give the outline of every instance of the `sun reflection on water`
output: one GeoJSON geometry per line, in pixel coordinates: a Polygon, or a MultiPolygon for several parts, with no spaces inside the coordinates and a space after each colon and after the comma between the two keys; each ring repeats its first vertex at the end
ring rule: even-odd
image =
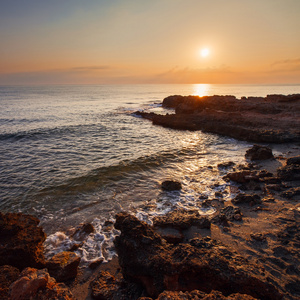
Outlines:
{"type": "Polygon", "coordinates": [[[193,95],[200,96],[200,97],[205,96],[210,94],[211,86],[210,84],[194,84],[193,87],[193,91],[194,89],[193,95]]]}

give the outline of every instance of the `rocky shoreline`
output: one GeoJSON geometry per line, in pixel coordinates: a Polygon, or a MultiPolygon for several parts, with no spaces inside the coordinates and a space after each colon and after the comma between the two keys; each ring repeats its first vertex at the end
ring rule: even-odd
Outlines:
{"type": "Polygon", "coordinates": [[[182,96],[176,95],[167,97],[163,100],[162,107],[175,110],[175,113],[165,115],[138,111],[134,114],[152,121],[156,125],[179,130],[200,130],[207,132],[214,133],[252,142],[281,143],[296,142],[300,142],[300,94],[293,95],[269,95],[265,97],[244,97],[238,99],[234,96],[182,96]]]}
{"type": "MultiPolygon", "coordinates": [[[[118,256],[108,263],[97,262],[84,270],[78,268],[80,259],[72,250],[59,253],[47,261],[43,255],[43,246],[46,236],[42,228],[38,226],[39,220],[33,216],[12,213],[0,214],[0,293],[1,299],[136,299],[142,300],[160,299],[300,299],[300,266],[299,259],[300,237],[299,230],[300,204],[300,147],[296,145],[289,152],[289,157],[274,157],[270,148],[256,145],[247,151],[246,156],[248,163],[242,166],[236,166],[234,162],[220,162],[218,167],[224,175],[224,179],[231,183],[237,195],[230,201],[223,201],[221,193],[216,195],[215,199],[203,199],[202,206],[214,206],[217,212],[210,216],[200,215],[196,206],[194,210],[177,210],[153,219],[153,225],[148,224],[125,212],[117,214],[114,226],[121,232],[115,240],[115,246],[118,256]]],[[[180,183],[170,181],[161,184],[164,190],[181,189],[180,183]]],[[[86,223],[75,234],[87,234],[93,229],[86,223]]]]}

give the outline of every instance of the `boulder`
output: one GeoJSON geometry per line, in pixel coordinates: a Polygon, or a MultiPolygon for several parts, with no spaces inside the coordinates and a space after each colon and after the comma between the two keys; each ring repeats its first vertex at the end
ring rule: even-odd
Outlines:
{"type": "Polygon", "coordinates": [[[297,157],[292,157],[288,159],[286,165],[282,167],[277,169],[277,175],[281,180],[288,181],[300,180],[300,156],[295,156],[297,157]]]}
{"type": "Polygon", "coordinates": [[[21,273],[19,277],[10,287],[10,294],[11,300],[24,300],[28,299],[33,300],[46,300],[50,299],[71,300],[75,300],[75,299],[69,289],[63,284],[58,284],[48,273],[46,269],[39,270],[32,268],[25,268],[21,273]]]}
{"type": "Polygon", "coordinates": [[[0,213],[0,238],[1,242],[0,247],[0,265],[10,265],[18,268],[21,270],[27,266],[40,268],[45,266],[45,260],[43,252],[43,243],[45,240],[46,236],[42,228],[38,227],[39,221],[38,219],[32,216],[19,213],[8,213],[6,214],[0,213]]]}
{"type": "Polygon", "coordinates": [[[245,157],[253,161],[254,160],[265,160],[274,158],[271,148],[258,145],[254,145],[254,146],[246,151],[245,157]]]}
{"type": "Polygon", "coordinates": [[[162,182],[161,187],[163,190],[168,191],[172,191],[181,190],[182,186],[180,182],[171,180],[167,180],[167,181],[162,182]]]}
{"type": "Polygon", "coordinates": [[[213,290],[217,290],[221,292],[226,296],[235,293],[248,294],[254,297],[262,299],[282,299],[281,295],[275,287],[269,283],[263,270],[258,264],[250,264],[249,261],[243,258],[220,243],[208,237],[204,238],[196,238],[185,244],[181,243],[175,246],[166,242],[155,232],[151,226],[126,213],[121,213],[116,216],[115,228],[121,231],[121,235],[115,238],[115,245],[123,275],[126,280],[141,283],[152,298],[156,297],[165,290],[172,291],[192,291],[196,289],[204,292],[209,293],[213,290]]]}
{"type": "Polygon", "coordinates": [[[0,299],[3,300],[9,299],[9,287],[12,283],[18,279],[20,273],[19,269],[16,268],[8,265],[5,265],[0,267],[0,299]]]}
{"type": "Polygon", "coordinates": [[[55,278],[57,281],[61,282],[76,278],[78,270],[78,268],[81,258],[76,255],[75,253],[67,251],[63,251],[53,256],[47,263],[47,267],[51,276],[55,278]]]}

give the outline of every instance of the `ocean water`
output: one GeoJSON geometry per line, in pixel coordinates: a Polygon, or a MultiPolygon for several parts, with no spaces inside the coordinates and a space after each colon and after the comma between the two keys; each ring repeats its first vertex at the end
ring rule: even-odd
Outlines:
{"type": "Polygon", "coordinates": [[[212,199],[216,191],[222,191],[227,199],[232,197],[227,184],[222,179],[222,171],[217,168],[218,163],[229,161],[244,163],[244,152],[251,146],[249,143],[199,131],[195,132],[180,131],[154,126],[149,121],[136,117],[133,113],[138,110],[151,111],[161,113],[167,112],[160,106],[163,98],[173,94],[190,95],[208,95],[263,96],[270,94],[287,94],[300,93],[300,85],[201,85],[121,85],[61,86],[0,86],[0,211],[5,212],[21,212],[36,215],[39,219],[48,236],[45,246],[47,255],[51,255],[69,247],[80,238],[71,236],[72,229],[81,223],[91,222],[95,228],[95,232],[83,238],[85,242],[77,251],[85,263],[101,257],[108,259],[114,254],[112,241],[117,232],[106,221],[113,221],[115,214],[121,211],[129,211],[149,223],[154,215],[162,215],[176,208],[197,209],[203,214],[214,213],[214,208],[201,208],[202,196],[212,199]],[[172,179],[182,181],[183,189],[179,192],[163,192],[160,187],[161,181],[172,179]]]}

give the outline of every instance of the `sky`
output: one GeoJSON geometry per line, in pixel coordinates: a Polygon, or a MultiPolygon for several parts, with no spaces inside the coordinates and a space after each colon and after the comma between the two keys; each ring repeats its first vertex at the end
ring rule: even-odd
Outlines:
{"type": "Polygon", "coordinates": [[[0,85],[13,84],[120,84],[153,83],[215,83],[286,84],[300,83],[300,0],[112,0],[0,0],[0,85]]]}

